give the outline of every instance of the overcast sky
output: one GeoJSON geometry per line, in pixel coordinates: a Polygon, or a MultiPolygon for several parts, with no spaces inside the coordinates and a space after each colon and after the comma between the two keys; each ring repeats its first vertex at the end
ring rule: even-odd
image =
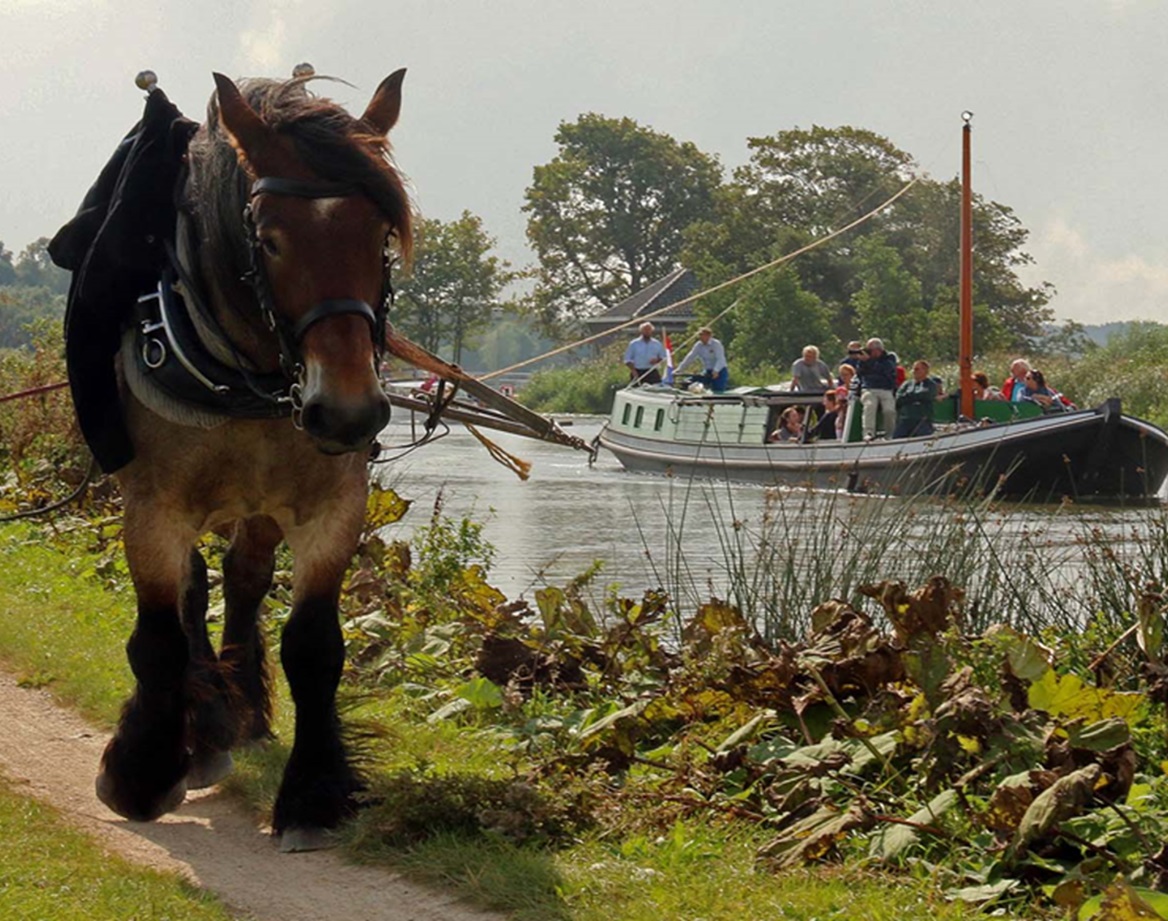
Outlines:
{"type": "Polygon", "coordinates": [[[200,117],[213,86],[210,74],[285,76],[299,60],[355,84],[330,93],[359,113],[382,76],[407,66],[402,120],[394,134],[397,158],[425,216],[449,220],[467,209],[481,216],[505,259],[529,265],[521,204],[534,167],[555,155],[555,127],[587,111],[634,119],[718,156],[727,171],[747,160],[746,139],[793,127],[855,125],[884,134],[936,179],[948,179],[960,170],[960,111],[974,111],[974,184],[979,193],[1013,207],[1031,234],[1028,249],[1038,263],[1025,280],[1055,283],[1057,316],[1091,322],[1138,318],[1168,321],[1168,77],[1165,73],[1168,4],[1157,0],[785,0],[265,0],[0,0],[0,239],[14,252],[67,221],[116,143],[141,113],[142,95],[131,82],[140,68],[157,70],[163,90],[191,117],[200,117]]]}

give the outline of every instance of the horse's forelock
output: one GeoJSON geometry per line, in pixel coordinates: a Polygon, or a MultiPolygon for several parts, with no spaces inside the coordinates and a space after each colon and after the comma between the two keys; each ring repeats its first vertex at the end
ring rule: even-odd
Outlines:
{"type": "MultiPolygon", "coordinates": [[[[374,131],[335,102],[309,93],[306,85],[309,81],[333,78],[315,76],[284,81],[256,78],[241,80],[238,85],[245,100],[273,130],[292,139],[302,161],[322,179],[356,185],[376,204],[390,223],[404,260],[408,263],[412,253],[412,210],[404,182],[391,160],[390,146],[386,137],[374,131]]],[[[237,215],[243,204],[238,195],[244,191],[236,156],[219,126],[217,101],[213,95],[208,108],[207,122],[204,128],[214,167],[208,177],[222,181],[218,203],[220,214],[233,212],[237,215]]]]}

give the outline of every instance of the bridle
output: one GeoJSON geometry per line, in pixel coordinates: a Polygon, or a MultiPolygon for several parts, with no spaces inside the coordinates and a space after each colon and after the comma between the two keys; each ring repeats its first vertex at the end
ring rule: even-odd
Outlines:
{"type": "Polygon", "coordinates": [[[252,287],[262,316],[269,329],[275,333],[279,344],[281,369],[291,384],[290,394],[296,415],[304,367],[301,348],[303,337],[312,326],[329,317],[340,315],[360,315],[368,324],[374,350],[375,367],[379,370],[384,348],[388,313],[394,302],[394,291],[391,279],[392,259],[389,234],[384,242],[382,252],[382,287],[380,299],[375,309],[362,300],[347,298],[326,299],[319,302],[293,324],[277,311],[263,255],[263,250],[254,218],[252,203],[259,194],[266,194],[311,199],[354,197],[365,193],[357,185],[323,180],[306,180],[263,176],[252,183],[243,212],[243,220],[248,241],[250,267],[243,277],[252,287]]]}

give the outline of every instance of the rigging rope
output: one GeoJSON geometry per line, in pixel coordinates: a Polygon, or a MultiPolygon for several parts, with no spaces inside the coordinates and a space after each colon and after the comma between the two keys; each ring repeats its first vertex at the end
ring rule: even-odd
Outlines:
{"type": "MultiPolygon", "coordinates": [[[[654,311],[640,315],[616,326],[504,368],[483,375],[477,380],[485,381],[523,368],[579,347],[609,337],[613,333],[642,323],[657,317],[677,307],[682,306],[730,287],[756,275],[774,268],[818,247],[866,222],[891,205],[909,191],[919,180],[919,176],[913,178],[892,196],[859,218],[794,251],[704,290],[669,304],[654,311]]],[[[731,306],[717,316],[716,321],[738,305],[736,300],[731,306]]]]}

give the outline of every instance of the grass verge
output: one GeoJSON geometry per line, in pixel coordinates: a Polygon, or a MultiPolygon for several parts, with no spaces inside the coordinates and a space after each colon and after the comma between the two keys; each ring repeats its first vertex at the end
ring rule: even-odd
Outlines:
{"type": "MultiPolygon", "coordinates": [[[[530,809],[512,802],[525,757],[488,725],[431,719],[434,701],[419,698],[417,688],[400,687],[375,697],[365,693],[350,715],[376,729],[364,744],[380,806],[369,809],[349,830],[349,852],[355,859],[387,862],[522,921],[600,921],[648,919],[837,918],[955,919],[976,917],[975,908],[944,901],[927,872],[870,873],[857,869],[796,870],[779,874],[755,870],[755,856],[762,837],[741,823],[675,821],[654,831],[637,825],[635,814],[604,827],[558,837],[554,847],[540,831],[563,816],[543,816],[526,844],[514,844],[515,836],[483,829],[485,805],[498,807],[500,824],[516,811],[530,820],[530,809]]],[[[58,698],[102,724],[112,723],[130,679],[122,648],[131,626],[132,597],[123,580],[105,578],[110,562],[83,552],[64,552],[40,545],[30,529],[11,527],[0,536],[0,590],[8,601],[0,623],[0,645],[7,665],[28,681],[49,686],[58,698]]],[[[243,754],[231,786],[252,808],[269,809],[285,756],[283,742],[259,752],[243,754]]],[[[278,733],[290,739],[290,711],[285,694],[279,704],[278,733]]],[[[566,789],[565,810],[581,791],[566,789]]]]}
{"type": "Polygon", "coordinates": [[[107,853],[84,834],[69,827],[51,808],[18,795],[7,783],[0,782],[0,840],[4,840],[4,856],[0,863],[0,914],[8,921],[125,921],[129,919],[181,919],[185,921],[228,921],[232,917],[211,894],[194,887],[175,875],[146,870],[107,853]]]}

